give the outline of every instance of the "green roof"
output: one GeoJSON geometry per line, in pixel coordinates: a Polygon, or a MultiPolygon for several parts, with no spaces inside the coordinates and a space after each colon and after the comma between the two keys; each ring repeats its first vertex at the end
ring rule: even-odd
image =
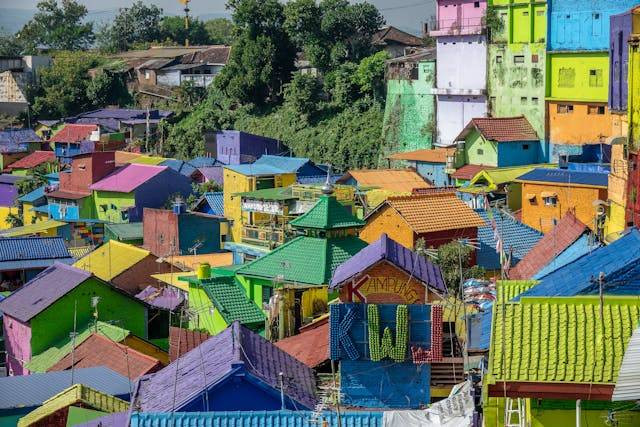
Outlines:
{"type": "MultiPolygon", "coordinates": [[[[37,355],[32,357],[30,361],[24,365],[30,372],[46,372],[59,361],[71,352],[73,345],[71,338],[65,338],[65,339],[53,345],[43,352],[37,355]]],[[[108,323],[97,321],[97,333],[113,341],[119,342],[130,335],[130,331],[108,323]]],[[[92,333],[96,332],[95,325],[91,324],[78,331],[75,342],[76,347],[86,340],[92,333]]]]}
{"type": "Polygon", "coordinates": [[[245,325],[256,324],[262,324],[265,320],[265,316],[262,310],[253,302],[247,297],[243,289],[238,285],[233,277],[216,277],[218,278],[200,280],[200,284],[207,294],[212,302],[227,324],[237,321],[245,325]]]}
{"type": "Polygon", "coordinates": [[[365,225],[363,221],[357,218],[343,205],[333,196],[322,195],[313,207],[308,212],[289,222],[291,225],[298,228],[307,228],[328,230],[335,229],[344,228],[361,227],[365,225]]]}
{"type": "Polygon", "coordinates": [[[472,188],[477,186],[477,182],[485,182],[486,185],[479,186],[477,192],[484,190],[488,192],[491,191],[496,190],[498,185],[513,182],[520,176],[536,168],[557,168],[557,165],[551,164],[532,164],[532,165],[508,167],[481,170],[469,181],[469,186],[464,188],[464,192],[473,192],[472,188]]]}
{"type": "Polygon", "coordinates": [[[274,188],[270,188],[246,192],[236,193],[233,195],[251,199],[279,201],[297,199],[292,195],[292,191],[291,187],[278,187],[274,188]]]}
{"type": "Polygon", "coordinates": [[[600,321],[599,296],[585,296],[581,297],[523,297],[519,303],[494,304],[489,365],[490,382],[554,382],[584,384],[612,384],[616,382],[624,354],[633,331],[637,327],[640,316],[640,300],[636,297],[621,297],[605,296],[603,308],[603,322],[600,321]]]}
{"type": "Polygon", "coordinates": [[[329,283],[335,269],[366,246],[366,242],[356,237],[351,236],[325,239],[313,237],[302,236],[294,239],[275,249],[269,253],[245,265],[237,271],[239,275],[272,279],[282,274],[284,281],[291,283],[296,283],[312,285],[324,285],[329,283]]]}
{"type": "Polygon", "coordinates": [[[143,240],[143,223],[141,222],[136,223],[109,224],[105,225],[105,226],[118,240],[122,240],[126,241],[131,240],[143,240]]]}
{"type": "Polygon", "coordinates": [[[521,294],[536,285],[539,282],[536,280],[498,280],[496,283],[496,294],[497,292],[496,302],[499,303],[508,302],[517,296],[521,294]]]}

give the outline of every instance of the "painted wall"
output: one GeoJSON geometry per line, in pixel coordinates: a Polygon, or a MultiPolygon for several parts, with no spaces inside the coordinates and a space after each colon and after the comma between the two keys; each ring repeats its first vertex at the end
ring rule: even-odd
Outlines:
{"type": "Polygon", "coordinates": [[[466,90],[486,90],[486,64],[487,56],[486,37],[482,35],[469,35],[467,36],[448,36],[438,37],[436,45],[437,53],[437,88],[441,91],[450,91],[461,94],[466,90]]]}
{"type": "Polygon", "coordinates": [[[451,185],[450,176],[445,173],[445,169],[446,165],[442,163],[411,162],[410,162],[415,169],[416,169],[417,173],[437,187],[441,187],[451,185]]]}
{"type": "Polygon", "coordinates": [[[549,129],[548,139],[553,145],[566,144],[577,145],[599,143],[604,143],[608,137],[618,134],[614,126],[615,117],[604,103],[566,102],[549,101],[547,105],[548,110],[547,117],[549,129]],[[572,106],[568,110],[567,106],[572,106]]]}
{"type": "Polygon", "coordinates": [[[497,167],[498,165],[498,148],[496,143],[485,140],[478,131],[474,129],[467,137],[465,140],[464,155],[464,164],[472,164],[485,165],[497,167]]]}
{"type": "Polygon", "coordinates": [[[503,167],[516,166],[540,163],[547,161],[544,151],[540,142],[538,141],[513,141],[513,142],[498,143],[498,167],[503,167]]]}
{"type": "Polygon", "coordinates": [[[202,243],[200,247],[196,248],[196,253],[201,254],[217,252],[221,252],[221,222],[226,222],[218,218],[214,218],[191,214],[183,214],[178,216],[179,238],[179,248],[183,254],[191,254],[190,249],[198,242],[202,243]]]}
{"type": "Polygon", "coordinates": [[[136,188],[135,193],[135,209],[130,210],[130,216],[129,221],[138,222],[143,220],[143,209],[146,207],[158,208],[163,207],[170,197],[179,193],[185,201],[193,190],[191,186],[191,179],[169,168],[163,171],[136,188]]]}
{"type": "Polygon", "coordinates": [[[388,206],[383,206],[375,213],[367,219],[367,224],[361,230],[359,234],[359,238],[369,243],[378,240],[383,233],[387,234],[389,238],[408,248],[413,250],[415,242],[414,236],[415,234],[402,217],[393,209],[388,206]]]}
{"type": "Polygon", "coordinates": [[[557,100],[594,101],[607,103],[608,99],[609,77],[609,61],[608,52],[572,52],[568,53],[547,53],[547,97],[557,100]]]}
{"type": "Polygon", "coordinates": [[[593,229],[595,209],[592,203],[596,200],[607,200],[607,190],[600,188],[571,186],[573,187],[536,183],[523,183],[522,215],[522,222],[544,233],[550,232],[554,225],[554,220],[559,220],[570,209],[575,209],[575,214],[578,219],[588,226],[593,229]],[[558,200],[556,206],[546,206],[542,197],[541,192],[556,192],[558,200]],[[528,200],[527,195],[535,195],[534,200],[528,200]]]}
{"type": "Polygon", "coordinates": [[[629,94],[628,103],[629,125],[630,129],[629,138],[630,147],[636,151],[640,146],[640,43],[636,42],[629,45],[630,58],[629,59],[629,94]]]}
{"type": "Polygon", "coordinates": [[[546,12],[547,6],[544,1],[523,0],[519,0],[511,2],[508,0],[489,0],[489,5],[495,8],[497,15],[503,22],[502,31],[492,33],[492,42],[497,43],[545,43],[547,30],[547,17],[546,12]]]}
{"type": "Polygon", "coordinates": [[[211,335],[215,335],[219,333],[227,327],[227,323],[222,317],[219,312],[215,307],[204,290],[201,286],[189,283],[188,304],[190,309],[198,314],[189,320],[189,329],[198,330],[205,330],[211,335]]]}
{"type": "Polygon", "coordinates": [[[431,148],[435,139],[436,127],[435,96],[430,93],[435,84],[435,61],[425,61],[417,64],[418,70],[418,80],[398,79],[388,80],[383,127],[386,133],[385,138],[390,151],[394,152],[403,151],[409,151],[426,148],[431,148]]]}
{"type": "Polygon", "coordinates": [[[231,130],[217,132],[215,136],[215,147],[207,147],[207,152],[213,155],[220,161],[226,164],[230,164],[251,163],[264,154],[271,154],[275,155],[280,154],[283,150],[282,146],[279,141],[269,138],[238,131],[231,130]]]}
{"type": "Polygon", "coordinates": [[[8,229],[13,227],[7,221],[8,219],[10,214],[14,214],[17,215],[18,213],[18,209],[17,207],[9,206],[0,206],[0,230],[3,230],[8,229]]]}
{"type": "Polygon", "coordinates": [[[610,41],[609,20],[611,15],[622,13],[637,4],[637,0],[549,0],[549,41],[548,46],[550,50],[608,50],[610,41]]]}
{"type": "Polygon", "coordinates": [[[5,348],[7,352],[7,369],[8,375],[26,375],[30,372],[22,366],[31,359],[31,330],[29,326],[6,314],[3,315],[3,332],[5,348]]]}
{"type": "Polygon", "coordinates": [[[99,220],[114,223],[125,223],[129,222],[129,208],[134,207],[135,205],[135,197],[134,193],[123,193],[97,190],[93,192],[93,200],[95,207],[94,209],[99,220]]]}
{"type": "Polygon", "coordinates": [[[610,74],[609,95],[609,108],[615,111],[626,112],[627,108],[628,92],[629,49],[628,46],[628,41],[632,28],[631,12],[627,13],[611,16],[610,25],[610,45],[609,52],[611,76],[610,74]]]}
{"type": "Polygon", "coordinates": [[[487,1],[461,0],[441,0],[437,2],[437,31],[432,31],[430,35],[434,36],[464,34],[472,34],[479,33],[484,26],[483,21],[487,5],[487,1]]]}
{"type": "Polygon", "coordinates": [[[48,199],[49,215],[52,219],[61,220],[95,219],[96,217],[94,201],[93,197],[89,196],[81,199],[71,200],[67,200],[62,203],[57,199],[48,199]]]}
{"type": "Polygon", "coordinates": [[[71,170],[59,173],[59,186],[60,190],[72,192],[89,192],[89,186],[101,179],[110,173],[115,169],[115,154],[112,152],[98,152],[76,157],[72,161],[71,170]]]}
{"type": "Polygon", "coordinates": [[[447,95],[438,95],[437,100],[437,121],[438,143],[444,145],[451,145],[461,131],[471,119],[479,117],[485,117],[487,114],[487,101],[485,95],[471,96],[447,95]]]}

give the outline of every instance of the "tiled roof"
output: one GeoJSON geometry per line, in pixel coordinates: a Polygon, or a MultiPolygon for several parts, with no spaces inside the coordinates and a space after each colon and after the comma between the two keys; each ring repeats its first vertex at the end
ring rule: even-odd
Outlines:
{"type": "Polygon", "coordinates": [[[398,43],[410,46],[421,46],[425,43],[422,39],[414,35],[401,30],[393,26],[385,26],[374,34],[372,37],[372,44],[385,46],[389,44],[398,43]]]}
{"type": "Polygon", "coordinates": [[[48,197],[59,199],[66,199],[75,200],[82,199],[91,195],[90,191],[84,192],[72,192],[68,191],[56,190],[57,191],[47,192],[44,194],[48,197]]]}
{"type": "Polygon", "coordinates": [[[464,140],[472,129],[477,129],[482,135],[486,139],[490,141],[504,142],[523,141],[538,141],[539,137],[534,129],[525,116],[518,116],[516,117],[495,117],[475,118],[471,120],[455,140],[464,140]]]}
{"type": "Polygon", "coordinates": [[[294,173],[298,171],[301,167],[310,162],[311,161],[307,158],[289,157],[273,155],[263,155],[252,164],[257,165],[267,165],[275,167],[290,173],[294,173]]]}
{"type": "Polygon", "coordinates": [[[34,130],[30,129],[7,129],[0,131],[0,144],[11,144],[9,145],[22,144],[32,142],[41,142],[41,138],[36,134],[34,130]]]}
{"type": "Polygon", "coordinates": [[[234,277],[219,277],[209,279],[201,280],[200,284],[224,320],[228,325],[238,320],[242,325],[252,326],[264,324],[265,316],[262,310],[251,300],[247,296],[245,292],[236,281],[234,277]]]}
{"type": "Polygon", "coordinates": [[[609,245],[598,248],[589,253],[543,277],[538,285],[524,293],[520,296],[571,296],[581,294],[595,294],[599,293],[598,278],[600,274],[604,273],[604,294],[631,295],[640,295],[640,231],[634,228],[630,231],[609,245]]]}
{"type": "Polygon", "coordinates": [[[105,366],[133,380],[141,376],[155,371],[163,367],[160,361],[125,345],[117,343],[99,334],[93,333],[80,344],[77,344],[73,355],[68,354],[52,366],[48,371],[57,371],[98,366],[105,366]]]}
{"type": "Polygon", "coordinates": [[[165,166],[154,166],[143,164],[130,164],[116,170],[104,178],[90,186],[91,190],[113,191],[115,192],[128,193],[133,191],[138,187],[167,169],[165,166]]]}
{"type": "Polygon", "coordinates": [[[203,196],[209,205],[214,215],[224,216],[224,192],[206,192],[203,196]]]}
{"type": "Polygon", "coordinates": [[[541,239],[521,260],[515,267],[510,270],[509,277],[513,279],[527,279],[531,278],[546,265],[573,243],[583,234],[587,231],[587,226],[577,219],[572,212],[568,212],[559,221],[554,228],[541,239]]]}
{"type": "MultiPolygon", "coordinates": [[[[24,365],[30,372],[45,372],[71,352],[74,344],[69,336],[63,340],[52,345],[43,352],[37,355],[32,356],[31,360],[24,365]]],[[[83,343],[90,336],[95,333],[102,335],[113,341],[120,342],[130,335],[130,331],[102,321],[98,321],[94,324],[88,324],[83,328],[79,329],[75,338],[75,345],[77,346],[83,343]]]]}
{"type": "Polygon", "coordinates": [[[211,337],[208,333],[204,332],[170,326],[169,331],[169,356],[171,361],[175,361],[179,355],[180,357],[198,346],[211,337]]]}
{"type": "Polygon", "coordinates": [[[535,169],[518,177],[516,181],[525,182],[536,182],[571,185],[578,185],[598,187],[602,187],[606,188],[608,185],[608,173],[571,171],[563,169],[535,169]]]}
{"type": "Polygon", "coordinates": [[[336,269],[331,281],[330,288],[334,289],[381,261],[384,260],[401,269],[426,285],[441,292],[446,292],[446,287],[439,267],[429,261],[425,257],[415,253],[396,242],[383,233],[380,238],[363,249],[339,266],[336,269]]]}
{"type": "Polygon", "coordinates": [[[329,359],[329,326],[328,316],[323,319],[300,330],[299,334],[280,340],[275,343],[276,346],[302,362],[310,368],[314,368],[323,363],[329,359]]]}
{"type": "Polygon", "coordinates": [[[245,265],[236,272],[240,275],[271,279],[282,274],[285,282],[298,283],[314,285],[328,284],[336,268],[367,245],[365,242],[355,237],[350,237],[326,239],[302,236],[290,241],[259,258],[245,265]]]}
{"type": "Polygon", "coordinates": [[[456,169],[456,171],[450,175],[456,179],[460,179],[471,180],[475,176],[482,170],[493,169],[493,166],[478,165],[468,164],[456,169]]]}
{"type": "Polygon", "coordinates": [[[30,237],[26,238],[0,238],[0,262],[29,260],[40,259],[64,259],[71,258],[62,237],[30,237]]]}
{"type": "Polygon", "coordinates": [[[414,188],[428,188],[433,186],[427,182],[413,169],[370,169],[368,170],[350,170],[341,178],[337,181],[340,183],[347,181],[350,177],[354,179],[359,187],[377,187],[385,190],[410,193],[414,188]]]}
{"type": "Polygon", "coordinates": [[[535,286],[538,282],[534,280],[498,280],[496,283],[496,303],[500,304],[505,303],[510,301],[524,292],[535,286]]]}
{"type": "Polygon", "coordinates": [[[43,271],[30,281],[6,298],[0,302],[0,311],[13,317],[25,323],[47,308],[52,304],[89,278],[91,274],[73,267],[60,263],[56,263],[43,271]],[[51,285],[53,282],[55,286],[51,285]]]}
{"type": "Polygon", "coordinates": [[[18,198],[19,201],[23,202],[32,203],[40,199],[45,197],[45,186],[44,185],[18,198]]]}
{"type": "Polygon", "coordinates": [[[475,210],[485,222],[486,226],[478,227],[478,239],[481,247],[476,251],[476,261],[478,265],[488,270],[497,270],[501,268],[500,256],[496,251],[497,244],[495,240],[492,224],[493,222],[502,240],[505,253],[511,254],[513,265],[521,260],[537,243],[544,236],[540,232],[514,219],[510,216],[496,209],[493,209],[489,212],[482,210],[475,210]]]}
{"type": "Polygon", "coordinates": [[[77,261],[74,266],[92,273],[105,281],[109,281],[145,258],[151,253],[144,249],[128,244],[113,240],[109,240],[108,242],[95,249],[93,252],[77,261]]]}
{"type": "Polygon", "coordinates": [[[226,329],[156,373],[141,378],[138,383],[131,403],[142,412],[160,412],[169,411],[173,408],[179,411],[204,389],[211,387],[230,374],[237,363],[243,363],[243,369],[257,380],[279,391],[281,379],[285,381],[285,395],[292,399],[305,408],[313,408],[317,401],[315,394],[315,378],[312,370],[270,342],[236,322],[226,329]],[[168,393],[175,398],[175,405],[172,399],[167,398],[168,393]]]}
{"type": "Polygon", "coordinates": [[[98,130],[98,126],[94,124],[66,124],[63,128],[57,132],[50,138],[50,142],[57,142],[76,143],[88,140],[93,131],[98,130]]]}
{"type": "Polygon", "coordinates": [[[406,152],[395,153],[387,157],[392,160],[401,160],[422,162],[435,163],[446,163],[447,156],[452,156],[457,151],[453,148],[436,147],[432,149],[424,149],[406,152]]]}
{"type": "MultiPolygon", "coordinates": [[[[385,203],[398,212],[413,230],[417,233],[422,233],[484,226],[485,222],[481,217],[453,194],[449,193],[418,196],[409,196],[389,197],[385,203]]],[[[368,215],[376,214],[379,208],[368,215]]]]}
{"type": "Polygon", "coordinates": [[[14,237],[31,236],[35,235],[65,226],[67,223],[51,219],[46,220],[42,221],[31,224],[26,225],[7,229],[0,231],[0,237],[14,237]]]}
{"type": "Polygon", "coordinates": [[[573,243],[535,274],[532,278],[538,280],[585,255],[590,253],[602,245],[602,244],[595,239],[593,235],[585,233],[581,236],[573,243]]]}
{"type": "Polygon", "coordinates": [[[143,222],[138,222],[136,223],[109,224],[104,225],[106,229],[107,229],[116,236],[118,240],[143,240],[143,222]]]}
{"type": "Polygon", "coordinates": [[[295,228],[307,228],[327,230],[333,230],[343,228],[351,228],[364,226],[365,222],[357,218],[350,212],[350,208],[340,204],[334,196],[322,195],[310,210],[288,223],[295,228]]]}
{"type": "Polygon", "coordinates": [[[603,304],[603,322],[600,323],[600,298],[593,297],[556,298],[523,298],[520,303],[497,304],[494,310],[489,369],[493,381],[512,381],[609,384],[614,384],[617,378],[624,351],[633,331],[640,319],[640,301],[636,298],[606,297],[603,304]]]}
{"type": "Polygon", "coordinates": [[[55,156],[54,152],[50,151],[36,151],[23,158],[7,166],[8,169],[28,169],[33,168],[43,163],[55,161],[55,156]]]}
{"type": "Polygon", "coordinates": [[[27,408],[38,406],[48,399],[72,385],[72,376],[75,384],[83,384],[104,393],[116,396],[124,396],[129,395],[131,385],[129,379],[104,366],[90,368],[78,369],[73,372],[69,371],[41,373],[27,375],[0,377],[0,409],[27,408]]]}

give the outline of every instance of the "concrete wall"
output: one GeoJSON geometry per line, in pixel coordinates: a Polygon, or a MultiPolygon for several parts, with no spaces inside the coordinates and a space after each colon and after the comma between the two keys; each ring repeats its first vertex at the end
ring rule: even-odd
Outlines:
{"type": "Polygon", "coordinates": [[[181,74],[180,70],[167,70],[169,71],[162,70],[158,70],[156,74],[157,74],[157,84],[160,85],[172,86],[172,87],[176,86],[180,86],[181,80],[181,74]]]}
{"type": "Polygon", "coordinates": [[[605,103],[565,102],[549,101],[547,114],[548,126],[548,137],[551,144],[558,145],[563,144],[578,145],[598,143],[604,143],[608,137],[619,134],[613,125],[616,116],[612,115],[605,103]],[[569,110],[566,106],[571,106],[573,110],[569,110]]]}
{"type": "Polygon", "coordinates": [[[547,96],[557,100],[569,100],[607,102],[609,85],[609,61],[608,52],[581,52],[547,53],[547,96]]]}
{"type": "Polygon", "coordinates": [[[251,163],[264,154],[281,154],[283,148],[279,141],[274,139],[238,131],[229,130],[225,131],[216,132],[215,137],[216,142],[215,153],[211,153],[222,163],[231,165],[245,163],[251,163]]]}
{"type": "Polygon", "coordinates": [[[486,90],[486,68],[487,54],[486,37],[482,35],[469,35],[467,36],[446,36],[437,38],[437,88],[443,90],[486,90]]]}
{"type": "Polygon", "coordinates": [[[445,163],[434,163],[412,162],[414,167],[419,175],[431,182],[437,187],[441,187],[451,185],[450,177],[445,172],[445,163]]]}
{"type": "Polygon", "coordinates": [[[30,76],[25,73],[16,73],[9,71],[0,73],[0,102],[7,103],[27,103],[25,92],[26,88],[30,81],[30,76]]]}
{"type": "Polygon", "coordinates": [[[469,34],[469,33],[482,30],[483,24],[483,19],[487,5],[486,0],[482,1],[468,0],[439,0],[437,7],[437,32],[432,32],[431,36],[439,35],[469,34]]]}
{"type": "Polygon", "coordinates": [[[609,108],[614,111],[626,112],[627,108],[628,92],[628,79],[629,57],[628,39],[631,33],[631,13],[627,13],[616,15],[611,17],[610,26],[610,47],[609,51],[610,65],[609,100],[609,108]]]}
{"type": "Polygon", "coordinates": [[[443,144],[450,145],[470,120],[479,117],[485,117],[487,113],[487,104],[485,95],[471,96],[447,95],[438,95],[437,100],[437,117],[438,143],[443,144]]]}
{"type": "Polygon", "coordinates": [[[545,43],[547,31],[547,6],[544,1],[524,0],[520,0],[512,2],[508,0],[489,0],[489,5],[495,8],[498,16],[503,21],[503,27],[501,32],[493,32],[492,37],[492,43],[545,43]]]}
{"type": "Polygon", "coordinates": [[[546,161],[545,153],[539,141],[513,141],[513,142],[498,143],[498,167],[505,167],[525,165],[540,163],[546,161]]]}

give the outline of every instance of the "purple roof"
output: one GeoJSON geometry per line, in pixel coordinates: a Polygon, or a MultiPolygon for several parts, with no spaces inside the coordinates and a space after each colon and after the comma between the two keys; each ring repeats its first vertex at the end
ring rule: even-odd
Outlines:
{"type": "Polygon", "coordinates": [[[22,144],[32,142],[42,142],[41,138],[36,134],[34,130],[30,129],[7,129],[0,132],[0,144],[13,144],[11,145],[22,144]]]}
{"type": "Polygon", "coordinates": [[[56,262],[1,302],[0,303],[0,312],[7,314],[17,319],[22,322],[27,322],[86,280],[91,277],[91,273],[68,265],[56,262]]]}
{"type": "Polygon", "coordinates": [[[128,193],[133,191],[138,187],[162,172],[168,169],[166,166],[156,166],[141,164],[130,164],[117,169],[106,177],[90,186],[90,190],[98,190],[128,193]]]}
{"type": "Polygon", "coordinates": [[[201,174],[209,181],[212,181],[220,185],[224,184],[223,183],[223,166],[216,166],[212,167],[202,167],[198,169],[201,174]]]}
{"type": "Polygon", "coordinates": [[[184,298],[180,292],[176,289],[167,287],[159,289],[152,286],[148,286],[135,296],[139,299],[144,301],[155,307],[170,310],[176,309],[184,300],[184,298]]]}
{"type": "Polygon", "coordinates": [[[223,379],[241,369],[259,381],[273,387],[275,393],[279,393],[279,373],[282,372],[285,383],[285,394],[307,409],[313,408],[317,402],[315,395],[315,379],[313,370],[262,337],[235,322],[219,334],[210,338],[169,365],[156,373],[143,376],[137,382],[132,401],[135,408],[142,412],[163,412],[172,410],[174,397],[173,392],[175,384],[175,410],[179,411],[203,391],[205,380],[207,389],[214,387],[223,379]],[[176,378],[176,369],[180,370],[176,378]]]}
{"type": "Polygon", "coordinates": [[[424,256],[419,255],[393,240],[383,233],[379,239],[367,246],[336,268],[330,284],[330,289],[338,288],[347,281],[380,261],[385,260],[408,273],[425,284],[441,292],[447,292],[440,268],[427,260],[424,256]]]}
{"type": "Polygon", "coordinates": [[[10,207],[13,206],[18,195],[18,189],[13,185],[8,184],[0,183],[0,206],[10,207]]]}

